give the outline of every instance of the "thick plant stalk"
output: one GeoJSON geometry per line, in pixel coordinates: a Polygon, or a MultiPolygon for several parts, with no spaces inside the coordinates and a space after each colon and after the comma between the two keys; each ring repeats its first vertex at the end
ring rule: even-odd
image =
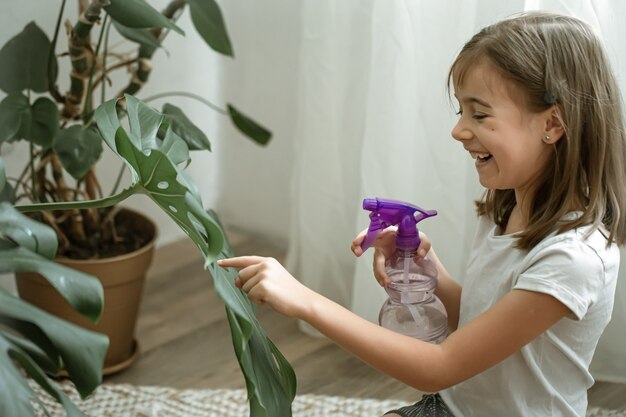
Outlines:
{"type": "MultiPolygon", "coordinates": [[[[63,169],[61,164],[56,155],[54,155],[50,160],[54,179],[58,193],[58,197],[60,201],[72,201],[71,194],[72,191],[67,187],[63,174],[63,169]]],[[[83,224],[82,216],[79,210],[72,209],[70,219],[69,217],[71,238],[76,241],[82,242],[86,241],[86,236],[83,224]]]]}
{"type": "MultiPolygon", "coordinates": [[[[102,194],[100,188],[97,178],[93,169],[90,169],[83,179],[85,186],[85,190],[88,200],[93,200],[101,198],[102,194]]],[[[85,223],[85,230],[92,234],[100,228],[100,213],[98,208],[94,208],[86,210],[86,213],[83,219],[85,223]]]]}
{"type": "Polygon", "coordinates": [[[72,71],[70,75],[70,91],[66,94],[62,117],[69,119],[77,119],[80,115],[88,81],[92,68],[95,63],[95,54],[91,45],[90,36],[91,30],[94,24],[99,21],[102,7],[109,4],[109,0],[92,0],[80,15],[77,23],[72,27],[68,21],[66,24],[69,40],[69,51],[72,67],[72,71]]]}
{"type": "MultiPolygon", "coordinates": [[[[118,97],[128,94],[133,95],[137,93],[143,86],[147,82],[152,69],[152,57],[156,49],[157,48],[146,46],[142,46],[139,48],[136,67],[131,69],[131,79],[129,83],[118,95],[118,97]]],[[[162,13],[165,17],[171,20],[186,6],[186,0],[172,0],[166,7],[162,13]]],[[[160,39],[164,28],[153,28],[152,33],[156,39],[160,39]]]]}

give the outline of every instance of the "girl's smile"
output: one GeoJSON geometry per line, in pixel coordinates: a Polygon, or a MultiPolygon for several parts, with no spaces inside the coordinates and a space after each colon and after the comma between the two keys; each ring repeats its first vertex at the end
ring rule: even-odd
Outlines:
{"type": "Polygon", "coordinates": [[[552,108],[536,113],[531,112],[524,107],[524,95],[515,84],[502,76],[489,62],[485,61],[469,68],[460,83],[455,83],[455,93],[460,105],[460,118],[452,132],[453,138],[461,142],[474,160],[481,184],[488,189],[515,189],[517,193],[527,193],[540,175],[550,158],[553,148],[542,141],[543,136],[552,134],[555,140],[561,136],[553,131],[552,108]]]}

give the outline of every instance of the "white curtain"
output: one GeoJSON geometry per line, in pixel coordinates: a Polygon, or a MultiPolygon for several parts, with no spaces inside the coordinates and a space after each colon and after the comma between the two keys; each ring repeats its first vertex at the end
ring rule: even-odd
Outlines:
{"type": "MultiPolygon", "coordinates": [[[[420,224],[452,275],[461,281],[475,223],[473,200],[481,194],[471,158],[449,135],[455,118],[445,87],[448,68],[463,44],[480,27],[519,11],[541,9],[574,15],[591,23],[604,38],[625,92],[626,70],[626,6],[621,1],[466,1],[362,0],[356,1],[302,0],[299,63],[296,87],[294,142],[289,242],[287,268],[307,285],[374,321],[387,294],[373,281],[370,253],[357,260],[349,250],[351,239],[368,224],[367,214],[360,207],[364,197],[388,197],[412,202],[425,208],[439,210],[439,215],[420,224]]],[[[626,277],[621,276],[613,320],[602,339],[593,365],[593,372],[597,379],[626,382],[626,354],[620,343],[626,327],[626,277]]]]}

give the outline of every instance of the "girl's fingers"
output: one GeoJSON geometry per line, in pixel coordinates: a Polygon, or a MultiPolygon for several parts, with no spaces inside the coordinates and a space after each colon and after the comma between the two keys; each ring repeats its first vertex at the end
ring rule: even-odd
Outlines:
{"type": "Polygon", "coordinates": [[[251,276],[246,279],[242,279],[240,274],[241,287],[240,287],[244,292],[249,293],[250,293],[253,288],[257,285],[261,278],[261,276],[257,274],[251,276]]]}
{"type": "Polygon", "coordinates": [[[265,258],[257,256],[242,256],[240,257],[236,257],[223,259],[217,261],[218,265],[223,268],[232,267],[240,269],[262,262],[265,258]]]}
{"type": "Polygon", "coordinates": [[[351,250],[357,257],[362,255],[363,253],[363,249],[362,251],[361,245],[367,233],[367,229],[365,229],[357,235],[351,244],[351,250]]]}
{"type": "Polygon", "coordinates": [[[379,284],[379,285],[383,286],[388,283],[389,279],[385,271],[385,263],[386,259],[384,255],[377,249],[374,254],[373,261],[373,268],[375,277],[379,284]]]}
{"type": "Polygon", "coordinates": [[[244,282],[250,279],[256,275],[260,269],[262,265],[261,263],[257,263],[243,268],[239,270],[239,278],[244,282]]]}
{"type": "Polygon", "coordinates": [[[258,287],[252,287],[250,291],[246,293],[248,294],[247,295],[250,300],[251,301],[256,304],[264,304],[265,300],[261,294],[261,292],[258,287]]]}

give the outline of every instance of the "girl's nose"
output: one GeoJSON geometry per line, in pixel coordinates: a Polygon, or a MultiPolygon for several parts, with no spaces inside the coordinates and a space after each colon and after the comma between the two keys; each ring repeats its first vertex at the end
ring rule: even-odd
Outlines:
{"type": "Polygon", "coordinates": [[[459,141],[468,140],[472,138],[474,134],[465,126],[462,116],[453,128],[451,134],[453,138],[459,141]]]}

